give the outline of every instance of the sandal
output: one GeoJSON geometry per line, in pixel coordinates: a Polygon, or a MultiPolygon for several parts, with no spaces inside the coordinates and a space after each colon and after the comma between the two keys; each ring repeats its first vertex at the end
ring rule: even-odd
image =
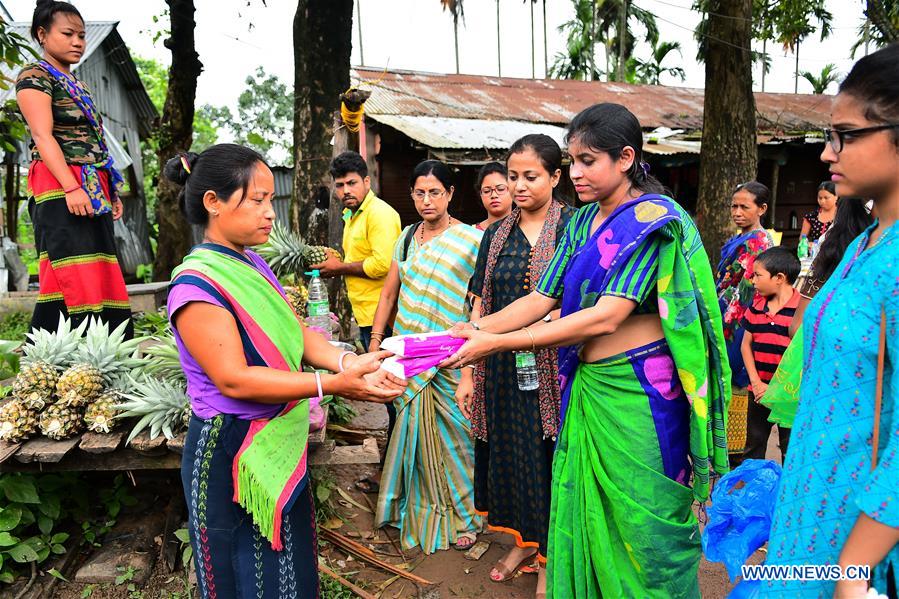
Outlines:
{"type": "Polygon", "coordinates": [[[517,572],[529,568],[532,564],[531,560],[536,558],[536,552],[524,556],[514,568],[510,569],[502,560],[498,561],[489,574],[491,581],[499,583],[504,582],[514,577],[517,572]],[[495,572],[499,577],[494,576],[495,572]]]}
{"type": "Polygon", "coordinates": [[[356,481],[354,485],[356,489],[364,493],[379,493],[380,489],[379,481],[375,480],[374,476],[369,478],[356,481]]]}
{"type": "Polygon", "coordinates": [[[476,542],[477,538],[475,533],[462,533],[458,535],[457,541],[453,545],[454,549],[461,551],[466,551],[472,548],[476,542]]]}

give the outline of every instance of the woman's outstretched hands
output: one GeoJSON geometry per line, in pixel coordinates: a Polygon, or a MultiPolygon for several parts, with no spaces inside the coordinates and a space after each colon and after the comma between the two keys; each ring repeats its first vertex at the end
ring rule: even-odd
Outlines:
{"type": "Polygon", "coordinates": [[[453,337],[466,338],[466,342],[458,351],[438,365],[442,368],[449,368],[456,369],[475,363],[492,354],[502,350],[500,340],[501,336],[474,329],[469,323],[457,323],[449,332],[453,337]]]}
{"type": "Polygon", "coordinates": [[[380,368],[382,360],[391,356],[391,352],[383,351],[365,354],[356,359],[341,373],[336,376],[341,377],[340,394],[351,399],[381,403],[388,403],[403,393],[407,385],[406,381],[395,376],[380,368]]]}

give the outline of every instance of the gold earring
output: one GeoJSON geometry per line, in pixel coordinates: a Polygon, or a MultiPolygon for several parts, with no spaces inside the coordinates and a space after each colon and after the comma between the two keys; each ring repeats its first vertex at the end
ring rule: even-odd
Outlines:
{"type": "Polygon", "coordinates": [[[219,212],[214,210],[213,209],[212,213],[214,216],[218,216],[219,214],[219,212]]]}

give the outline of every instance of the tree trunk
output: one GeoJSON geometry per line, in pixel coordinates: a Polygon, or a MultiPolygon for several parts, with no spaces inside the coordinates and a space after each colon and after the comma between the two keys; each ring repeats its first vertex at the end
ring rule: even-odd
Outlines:
{"type": "MultiPolygon", "coordinates": [[[[799,58],[800,42],[797,40],[795,48],[795,61],[794,84],[794,94],[798,94],[799,65],[799,58]]],[[[821,92],[815,92],[818,93],[823,93],[821,92]]]]}
{"type": "Polygon", "coordinates": [[[542,8],[543,10],[543,31],[544,53],[544,77],[549,79],[549,69],[548,46],[547,26],[546,15],[546,0],[543,0],[542,8]]]}
{"type": "Polygon", "coordinates": [[[500,9],[500,0],[496,0],[497,16],[497,48],[498,70],[498,76],[502,77],[501,60],[501,32],[500,9]]]}
{"type": "Polygon", "coordinates": [[[536,79],[536,59],[535,55],[536,49],[536,34],[535,30],[534,7],[534,0],[529,0],[530,10],[531,32],[531,47],[532,69],[532,79],[536,79]]]}
{"type": "MultiPolygon", "coordinates": [[[[194,0],[166,0],[170,12],[171,24],[171,36],[163,43],[173,54],[163,112],[158,133],[159,139],[157,154],[160,174],[168,159],[180,152],[185,152],[191,148],[193,133],[193,123],[197,81],[203,67],[195,48],[194,0]]],[[[167,281],[171,272],[181,261],[191,247],[191,229],[180,210],[178,199],[180,188],[160,175],[157,194],[156,217],[159,229],[157,252],[154,264],[154,279],[167,281]]]]}
{"type": "Polygon", "coordinates": [[[625,82],[626,53],[625,49],[628,14],[628,4],[627,0],[623,0],[620,9],[621,13],[618,28],[619,39],[618,54],[618,66],[617,71],[618,73],[617,80],[621,82],[625,82]]]}
{"type": "Polygon", "coordinates": [[[886,9],[884,0],[867,0],[865,14],[868,19],[871,23],[880,33],[883,38],[884,44],[888,44],[892,42],[899,41],[899,28],[892,22],[886,9]]]}
{"type": "Polygon", "coordinates": [[[708,51],[706,59],[704,109],[697,210],[697,221],[704,245],[712,261],[716,262],[721,245],[734,230],[728,208],[734,185],[755,179],[757,172],[756,111],[752,87],[752,59],[750,51],[751,35],[752,0],[711,0],[708,10],[708,51]]]}
{"type": "Polygon", "coordinates": [[[459,48],[458,35],[458,17],[455,13],[453,17],[454,37],[455,61],[456,74],[460,74],[459,48]]]}
{"type": "Polygon", "coordinates": [[[349,75],[352,31],[347,24],[352,22],[353,0],[298,0],[293,26],[295,71],[294,98],[294,143],[295,175],[291,209],[292,228],[299,232],[307,243],[325,245],[329,243],[328,216],[331,201],[330,180],[328,169],[332,151],[330,143],[333,135],[333,114],[339,107],[339,97],[350,85],[349,75]]]}

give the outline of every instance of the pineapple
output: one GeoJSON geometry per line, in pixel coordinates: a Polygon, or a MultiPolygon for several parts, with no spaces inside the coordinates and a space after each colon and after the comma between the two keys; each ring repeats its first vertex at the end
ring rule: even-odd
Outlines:
{"type": "Polygon", "coordinates": [[[40,414],[39,423],[42,434],[53,440],[61,440],[69,438],[81,432],[84,428],[83,417],[83,410],[76,407],[59,402],[50,406],[40,414]]]}
{"type": "Polygon", "coordinates": [[[0,410],[0,440],[12,443],[17,443],[25,440],[34,435],[38,429],[38,417],[36,411],[28,408],[22,400],[15,399],[6,403],[0,410]]]}
{"type": "Polygon", "coordinates": [[[142,350],[144,355],[148,359],[144,363],[142,371],[161,379],[169,380],[186,381],[181,365],[180,358],[174,336],[170,334],[164,336],[152,338],[156,343],[147,347],[142,350]]]}
{"type": "Polygon", "coordinates": [[[85,321],[73,330],[69,320],[60,314],[60,320],[56,331],[52,333],[42,329],[27,334],[28,340],[23,347],[22,367],[13,384],[12,394],[23,400],[28,408],[34,410],[43,409],[47,403],[52,403],[52,397],[57,384],[60,372],[71,365],[75,352],[81,342],[81,338],[88,323],[85,321]]]}
{"type": "Polygon", "coordinates": [[[142,339],[123,341],[127,322],[124,322],[111,333],[106,323],[99,319],[92,318],[85,334],[83,342],[76,351],[74,357],[75,364],[65,371],[59,378],[56,389],[59,402],[77,407],[84,406],[99,395],[105,386],[112,384],[126,372],[140,363],[137,359],[132,357],[142,339]]]}
{"type": "Polygon", "coordinates": [[[128,401],[114,406],[123,412],[116,418],[121,418],[134,416],[140,418],[129,435],[127,443],[149,426],[150,439],[157,438],[161,432],[168,439],[175,437],[175,431],[183,427],[185,422],[189,421],[190,403],[185,390],[186,384],[180,381],[160,380],[145,375],[140,380],[130,379],[130,391],[121,395],[128,401]]]}
{"type": "Polygon", "coordinates": [[[285,291],[289,302],[296,314],[302,318],[306,318],[306,304],[308,300],[308,290],[301,282],[298,286],[292,287],[285,287],[285,291]]]}
{"type": "Polygon", "coordinates": [[[84,416],[84,423],[89,431],[99,433],[109,433],[114,425],[114,419],[117,413],[115,406],[120,400],[120,396],[118,392],[111,390],[107,390],[102,393],[94,402],[87,406],[84,416]]]}
{"type": "Polygon", "coordinates": [[[304,256],[307,251],[308,247],[299,237],[280,224],[275,223],[271,232],[267,244],[258,248],[258,253],[264,258],[275,273],[279,275],[296,274],[305,270],[305,263],[304,256]]]}
{"type": "Polygon", "coordinates": [[[74,407],[82,407],[99,395],[103,388],[103,379],[102,372],[90,364],[78,364],[65,371],[60,377],[57,386],[58,403],[74,407]]]}
{"type": "Polygon", "coordinates": [[[268,243],[258,248],[258,253],[264,258],[275,273],[280,276],[289,274],[298,275],[313,265],[324,262],[330,253],[341,260],[341,255],[337,250],[322,246],[311,246],[303,242],[301,238],[276,222],[269,237],[268,243]]]}

